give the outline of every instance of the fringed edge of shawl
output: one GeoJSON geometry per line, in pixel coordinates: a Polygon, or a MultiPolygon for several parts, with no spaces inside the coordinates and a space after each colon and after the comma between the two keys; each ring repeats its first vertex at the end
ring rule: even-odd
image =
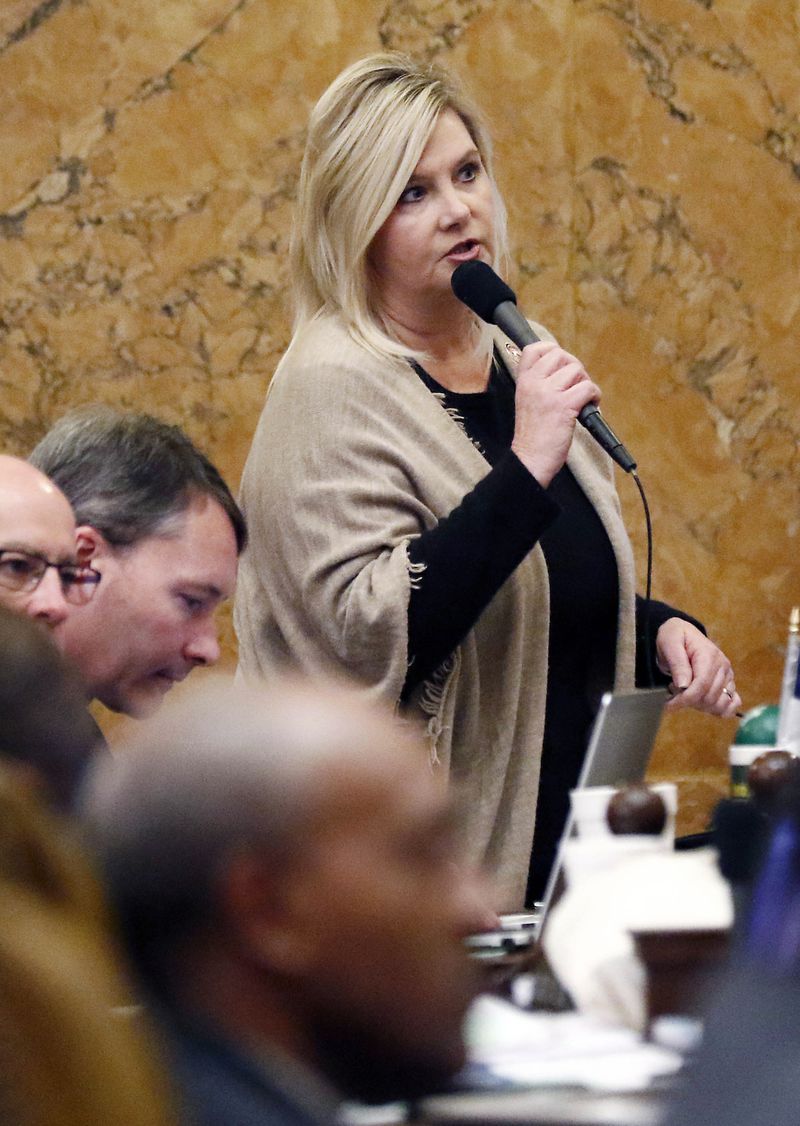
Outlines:
{"type": "Polygon", "coordinates": [[[441,736],[448,726],[442,723],[441,714],[443,710],[448,685],[457,665],[457,650],[444,660],[423,684],[417,703],[422,712],[430,717],[425,727],[425,734],[430,746],[431,766],[441,765],[438,753],[438,744],[441,736]]]}
{"type": "Polygon", "coordinates": [[[485,451],[479,442],[468,433],[463,416],[457,408],[447,405],[444,393],[440,392],[431,392],[433,396],[441,405],[443,409],[455,423],[476,449],[482,456],[486,456],[485,451]]]}
{"type": "Polygon", "coordinates": [[[421,584],[422,576],[427,567],[426,563],[422,562],[417,563],[413,563],[406,557],[406,566],[409,576],[409,584],[412,589],[419,589],[421,584]]]}
{"type": "MultiPolygon", "coordinates": [[[[430,717],[425,726],[425,735],[430,748],[430,763],[432,767],[441,765],[438,752],[439,739],[446,728],[441,718],[448,682],[457,665],[457,655],[455,652],[444,660],[423,684],[416,702],[422,712],[430,717]]],[[[409,584],[412,589],[419,589],[426,566],[424,562],[415,563],[410,560],[407,553],[408,544],[406,544],[406,567],[409,577],[409,584]]],[[[448,411],[460,425],[464,425],[455,412],[448,411]]]]}

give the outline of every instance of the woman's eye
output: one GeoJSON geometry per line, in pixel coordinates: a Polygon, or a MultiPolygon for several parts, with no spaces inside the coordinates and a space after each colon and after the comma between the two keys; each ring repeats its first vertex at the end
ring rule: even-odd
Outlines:
{"type": "Polygon", "coordinates": [[[187,595],[182,595],[181,598],[188,612],[193,614],[200,612],[203,608],[204,604],[201,599],[187,595]]]}
{"type": "Polygon", "coordinates": [[[467,182],[475,180],[480,171],[481,165],[476,161],[471,161],[461,167],[459,171],[459,177],[462,181],[467,182]]]}
{"type": "Polygon", "coordinates": [[[424,194],[424,189],[419,185],[409,185],[401,195],[399,202],[401,203],[407,203],[416,202],[423,198],[424,194]]]}

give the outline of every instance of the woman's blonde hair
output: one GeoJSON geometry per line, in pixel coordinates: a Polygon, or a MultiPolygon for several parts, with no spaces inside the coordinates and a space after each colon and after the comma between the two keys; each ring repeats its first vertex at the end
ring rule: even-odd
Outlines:
{"type": "Polygon", "coordinates": [[[339,312],[355,339],[377,354],[406,357],[415,354],[388,335],[376,304],[369,272],[368,253],[372,240],[393,210],[415,168],[441,112],[449,108],[458,114],[475,144],[493,188],[496,262],[506,259],[506,212],[493,177],[491,143],[480,113],[453,77],[447,71],[398,52],[371,55],[345,69],[323,93],[312,112],[301,170],[291,252],[296,312],[295,331],[321,312],[339,312]]]}

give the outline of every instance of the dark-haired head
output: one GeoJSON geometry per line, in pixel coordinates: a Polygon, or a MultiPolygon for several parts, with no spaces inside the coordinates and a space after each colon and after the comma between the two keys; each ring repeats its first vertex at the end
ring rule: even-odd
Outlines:
{"type": "Polygon", "coordinates": [[[99,732],[86,709],[82,687],[76,675],[43,629],[28,618],[0,607],[0,762],[33,774],[42,785],[46,799],[55,807],[64,810],[70,809],[87,764],[100,742],[99,732]]]}
{"type": "Polygon", "coordinates": [[[73,411],[58,422],[33,451],[31,460],[58,484],[76,511],[77,560],[93,569],[100,579],[92,600],[69,615],[59,626],[59,640],[82,674],[89,694],[113,710],[141,717],[154,711],[170,688],[197,667],[215,664],[220,654],[215,610],[234,593],[238,555],[247,543],[244,517],[217,469],[180,429],[144,413],[126,412],[102,405],[73,411]]]}
{"type": "Polygon", "coordinates": [[[120,411],[108,406],[93,406],[74,410],[57,422],[33,450],[29,460],[59,486],[72,504],[78,525],[92,525],[114,546],[126,546],[163,531],[197,499],[208,495],[222,507],[234,528],[239,553],[243,550],[247,539],[244,517],[218,470],[181,429],[145,413],[120,411]]]}

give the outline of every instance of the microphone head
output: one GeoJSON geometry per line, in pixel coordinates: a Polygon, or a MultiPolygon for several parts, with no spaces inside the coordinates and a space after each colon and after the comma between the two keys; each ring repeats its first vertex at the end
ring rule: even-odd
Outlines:
{"type": "Polygon", "coordinates": [[[516,298],[513,291],[495,272],[488,264],[477,259],[461,263],[454,271],[451,278],[451,285],[455,295],[483,320],[489,323],[495,323],[494,314],[498,306],[509,301],[516,304],[516,298]]]}

